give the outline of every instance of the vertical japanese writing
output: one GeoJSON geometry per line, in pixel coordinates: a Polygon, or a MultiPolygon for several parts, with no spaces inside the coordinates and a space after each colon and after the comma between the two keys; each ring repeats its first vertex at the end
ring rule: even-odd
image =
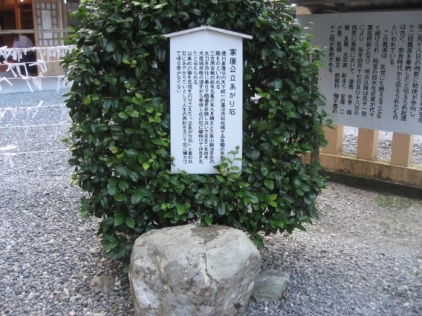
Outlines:
{"type": "Polygon", "coordinates": [[[242,136],[243,80],[243,52],[242,45],[243,39],[251,39],[251,36],[208,26],[195,28],[165,35],[170,39],[170,139],[170,150],[172,158],[171,173],[208,174],[216,174],[220,172],[216,167],[232,150],[239,149],[239,158],[232,163],[241,170],[242,136]]]}
{"type": "Polygon", "coordinates": [[[192,54],[193,53],[189,52],[186,63],[183,65],[188,69],[186,74],[187,78],[187,87],[183,90],[187,95],[187,131],[188,137],[187,158],[187,162],[192,164],[193,154],[192,150],[193,136],[193,129],[192,125],[193,121],[192,110],[192,103],[193,95],[192,88],[193,86],[192,81],[192,77],[193,72],[192,71],[193,67],[192,58],[192,54]]]}
{"type": "Polygon", "coordinates": [[[215,77],[216,69],[216,51],[199,51],[199,83],[198,81],[199,88],[199,100],[198,104],[199,108],[198,123],[198,131],[197,131],[199,147],[198,152],[199,164],[204,164],[205,162],[214,163],[215,137],[215,97],[216,75],[215,77]]]}
{"type": "MultiPolygon", "coordinates": [[[[395,93],[395,97],[393,103],[393,120],[399,120],[400,104],[402,101],[403,84],[402,80],[403,74],[403,62],[405,50],[404,46],[399,46],[398,51],[396,63],[396,78],[395,93]]],[[[407,25],[400,25],[399,41],[402,42],[404,41],[404,33],[407,25]]],[[[404,117],[401,117],[402,122],[404,117]]],[[[403,103],[403,107],[407,107],[404,105],[403,103]]]]}
{"type": "Polygon", "coordinates": [[[372,69],[370,87],[370,99],[369,114],[372,118],[375,114],[376,94],[377,89],[378,77],[378,67],[379,67],[377,58],[374,58],[372,64],[372,69]]]}
{"type": "MultiPolygon", "coordinates": [[[[394,25],[392,27],[390,41],[390,65],[394,65],[396,64],[395,59],[396,61],[396,49],[398,30],[397,32],[397,27],[398,26],[394,25]]],[[[399,99],[400,95],[400,89],[401,83],[400,81],[396,79],[395,90],[395,97],[393,103],[393,120],[398,120],[399,99]]],[[[396,78],[400,79],[401,75],[400,70],[399,72],[400,66],[398,64],[396,74],[396,78]]]]}
{"type": "Polygon", "coordinates": [[[356,59],[356,41],[357,27],[356,25],[352,25],[351,47],[350,52],[351,52],[350,67],[350,71],[353,76],[354,74],[356,59]]]}
{"type": "Polygon", "coordinates": [[[183,153],[183,163],[192,163],[192,95],[192,86],[190,78],[189,72],[191,72],[191,66],[189,63],[187,53],[182,51],[177,51],[176,60],[176,66],[177,74],[176,72],[177,84],[177,93],[181,93],[183,102],[182,105],[182,133],[183,141],[182,139],[183,153]]]}
{"type": "Polygon", "coordinates": [[[385,88],[384,83],[386,79],[386,66],[383,62],[380,66],[379,86],[378,91],[379,92],[378,97],[377,116],[378,119],[381,119],[383,116],[383,110],[384,96],[385,88]]]}
{"type": "Polygon", "coordinates": [[[216,69],[216,52],[211,50],[210,55],[210,71],[209,75],[210,81],[210,107],[208,115],[209,120],[208,147],[208,152],[209,161],[212,165],[216,162],[214,160],[215,138],[214,134],[215,130],[215,109],[216,75],[215,77],[216,69]]]}
{"type": "Polygon", "coordinates": [[[226,129],[227,115],[234,116],[237,110],[236,98],[237,88],[237,72],[238,68],[237,49],[228,50],[180,51],[176,51],[176,93],[181,95],[183,101],[181,105],[182,115],[183,164],[207,164],[205,163],[215,164],[216,153],[222,158],[226,153],[226,129]],[[194,159],[195,154],[193,151],[193,134],[197,134],[198,142],[197,162],[194,159]],[[193,108],[196,104],[198,108],[197,121],[194,123],[193,108]],[[216,127],[216,107],[219,107],[219,125],[216,127]],[[197,104],[193,94],[194,88],[198,91],[197,104]],[[218,143],[219,148],[216,148],[216,140],[219,136],[218,143]]]}
{"type": "Polygon", "coordinates": [[[381,57],[382,59],[386,59],[388,54],[389,46],[388,47],[389,39],[389,33],[388,29],[385,29],[383,34],[382,43],[381,57]]]}
{"type": "Polygon", "coordinates": [[[198,121],[198,132],[197,130],[199,149],[198,147],[199,163],[203,165],[204,145],[204,121],[205,87],[205,83],[206,79],[205,74],[205,63],[206,63],[204,51],[200,51],[199,54],[199,95],[198,106],[199,110],[198,121]]]}
{"type": "MultiPolygon", "coordinates": [[[[422,42],[422,24],[418,24],[418,30],[416,44],[416,56],[414,66],[414,78],[412,88],[412,105],[414,104],[416,109],[416,107],[418,94],[418,90],[420,87],[419,97],[420,99],[419,104],[418,123],[422,124],[422,84],[420,84],[420,74],[421,64],[422,42]]],[[[412,111],[411,114],[412,116],[412,111]]]]}
{"type": "Polygon", "coordinates": [[[220,129],[221,134],[220,141],[220,157],[223,157],[225,153],[226,144],[225,140],[226,134],[226,92],[227,94],[226,85],[226,66],[227,56],[225,51],[223,51],[221,55],[221,69],[220,73],[221,83],[221,88],[220,92],[221,96],[220,108],[221,106],[220,129]]]}
{"type": "Polygon", "coordinates": [[[361,127],[412,134],[422,134],[422,76],[420,72],[422,57],[422,23],[420,17],[420,12],[410,11],[406,12],[388,12],[305,16],[298,18],[305,23],[313,22],[315,26],[313,33],[313,42],[326,48],[324,59],[325,67],[320,70],[318,86],[320,91],[326,98],[326,105],[322,109],[331,114],[334,123],[340,125],[361,127]]]}
{"type": "MultiPolygon", "coordinates": [[[[365,118],[368,114],[369,95],[370,88],[369,88],[371,72],[371,68],[365,68],[370,65],[371,61],[371,53],[372,41],[373,41],[372,37],[373,33],[372,29],[372,25],[367,25],[366,28],[365,46],[364,51],[365,49],[365,53],[364,62],[365,66],[363,78],[363,84],[362,105],[361,116],[365,118]]],[[[361,26],[363,31],[365,28],[361,26]]]]}
{"type": "MultiPolygon", "coordinates": [[[[363,72],[363,58],[364,48],[361,46],[358,47],[357,69],[357,76],[355,94],[354,112],[352,113],[355,115],[359,115],[362,91],[363,79],[362,70],[363,72]]],[[[359,37],[362,38],[364,37],[359,37]]]]}
{"type": "Polygon", "coordinates": [[[230,63],[229,61],[230,67],[230,84],[229,105],[230,103],[229,115],[235,115],[236,111],[235,107],[236,107],[235,101],[236,93],[236,80],[237,82],[236,75],[237,59],[236,54],[237,56],[237,50],[235,49],[231,49],[230,52],[230,63]]]}
{"type": "MultiPolygon", "coordinates": [[[[411,82],[412,66],[412,62],[414,34],[414,26],[410,24],[409,29],[407,36],[403,35],[405,40],[407,40],[407,46],[405,52],[405,61],[404,74],[403,99],[400,117],[400,121],[407,121],[407,117],[409,110],[410,110],[408,106],[409,102],[410,86],[411,82]]],[[[405,31],[405,24],[403,28],[405,31]]]]}
{"type": "Polygon", "coordinates": [[[392,65],[394,65],[396,56],[396,51],[397,33],[397,26],[395,25],[393,25],[391,30],[390,37],[390,55],[389,53],[390,63],[392,65]]]}
{"type": "Polygon", "coordinates": [[[329,43],[328,62],[328,70],[331,74],[333,67],[335,53],[334,51],[335,33],[335,26],[331,26],[331,32],[329,36],[329,43]]]}
{"type": "Polygon", "coordinates": [[[380,25],[376,25],[375,27],[374,38],[374,53],[378,54],[380,51],[380,46],[381,34],[381,30],[380,25]]]}
{"type": "Polygon", "coordinates": [[[328,73],[331,73],[332,83],[331,114],[377,119],[385,118],[385,102],[389,103],[390,108],[387,112],[391,115],[390,119],[405,122],[411,117],[418,116],[418,121],[422,122],[422,88],[420,82],[420,72],[422,44],[422,24],[393,24],[386,26],[379,24],[344,24],[330,25],[328,39],[328,73]],[[386,85],[391,85],[392,80],[395,86],[386,92],[386,85]],[[385,96],[387,92],[392,97],[386,100],[385,96]]]}

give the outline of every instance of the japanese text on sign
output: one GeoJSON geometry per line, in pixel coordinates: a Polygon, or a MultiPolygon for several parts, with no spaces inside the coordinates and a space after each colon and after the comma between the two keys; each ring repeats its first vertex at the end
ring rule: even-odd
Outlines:
{"type": "Polygon", "coordinates": [[[203,164],[208,162],[213,165],[217,164],[226,153],[226,115],[235,116],[237,108],[236,103],[237,78],[236,74],[238,65],[237,58],[237,49],[230,49],[226,51],[176,51],[176,72],[177,84],[176,93],[182,96],[182,128],[183,164],[192,164],[196,163],[203,164]],[[198,149],[194,154],[194,135],[197,135],[198,149]],[[194,107],[197,107],[198,115],[194,117],[194,107]],[[215,118],[218,113],[218,119],[215,118]],[[214,125],[219,122],[218,126],[214,125]]]}
{"type": "Polygon", "coordinates": [[[242,73],[242,38],[217,32],[203,31],[185,31],[190,33],[177,36],[171,38],[170,70],[171,88],[171,153],[174,158],[173,173],[184,171],[191,173],[219,173],[214,167],[220,163],[223,157],[227,157],[229,152],[234,150],[238,145],[241,153],[242,141],[242,86],[243,82],[242,73]]]}
{"type": "Polygon", "coordinates": [[[325,66],[320,72],[319,88],[321,93],[326,97],[326,104],[323,109],[331,115],[335,124],[352,126],[414,134],[422,134],[422,84],[420,70],[421,65],[422,31],[421,12],[411,12],[354,13],[350,14],[310,15],[300,17],[302,25],[312,21],[314,25],[312,30],[314,43],[326,48],[325,61],[325,66]]]}

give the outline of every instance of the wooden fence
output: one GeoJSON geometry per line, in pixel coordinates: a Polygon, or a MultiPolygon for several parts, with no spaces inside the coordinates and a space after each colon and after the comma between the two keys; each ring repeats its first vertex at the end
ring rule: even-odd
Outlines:
{"type": "Polygon", "coordinates": [[[343,148],[344,126],[333,125],[333,128],[325,128],[326,137],[328,141],[328,145],[321,150],[320,158],[320,162],[324,170],[332,172],[398,183],[422,188],[422,165],[418,165],[412,164],[413,148],[413,135],[397,133],[393,133],[391,149],[391,158],[388,160],[381,160],[377,159],[377,152],[379,140],[379,131],[362,128],[358,130],[357,148],[355,156],[348,155],[343,153],[343,148]]]}

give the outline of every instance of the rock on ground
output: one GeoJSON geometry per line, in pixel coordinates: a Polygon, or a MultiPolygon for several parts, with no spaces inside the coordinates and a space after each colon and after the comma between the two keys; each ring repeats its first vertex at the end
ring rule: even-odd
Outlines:
{"type": "Polygon", "coordinates": [[[194,225],[177,226],[148,232],[137,239],[134,245],[132,253],[129,276],[135,311],[135,315],[155,316],[168,315],[192,315],[211,316],[218,315],[225,316],[242,315],[246,306],[260,270],[261,262],[259,251],[246,234],[239,230],[223,226],[202,227],[194,225]]]}
{"type": "Polygon", "coordinates": [[[287,293],[288,286],[290,281],[290,277],[288,273],[276,270],[267,270],[261,272],[254,288],[252,295],[253,298],[258,301],[274,301],[283,299],[287,293]]]}

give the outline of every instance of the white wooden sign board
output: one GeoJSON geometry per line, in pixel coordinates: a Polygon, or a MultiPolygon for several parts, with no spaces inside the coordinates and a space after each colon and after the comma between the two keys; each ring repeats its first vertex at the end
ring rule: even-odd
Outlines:
{"type": "Polygon", "coordinates": [[[335,124],[411,134],[422,135],[422,80],[421,65],[422,35],[422,11],[402,12],[370,12],[362,13],[307,15],[299,16],[302,27],[310,27],[304,32],[313,34],[312,42],[325,49],[324,68],[320,70],[319,89],[326,99],[326,104],[323,108],[332,118],[335,124]]]}
{"type": "MultiPolygon", "coordinates": [[[[237,158],[241,158],[242,146],[243,68],[242,38],[253,38],[242,34],[207,26],[192,29],[165,35],[170,38],[170,122],[171,154],[174,158],[174,164],[170,170],[174,173],[184,172],[198,174],[214,174],[219,172],[213,168],[221,162],[222,157],[230,157],[228,153],[239,146],[240,152],[237,158]]],[[[235,165],[241,167],[241,162],[237,161],[235,165]]]]}

